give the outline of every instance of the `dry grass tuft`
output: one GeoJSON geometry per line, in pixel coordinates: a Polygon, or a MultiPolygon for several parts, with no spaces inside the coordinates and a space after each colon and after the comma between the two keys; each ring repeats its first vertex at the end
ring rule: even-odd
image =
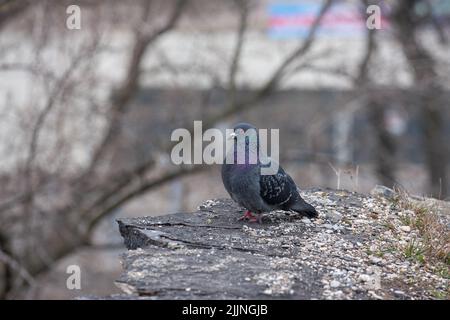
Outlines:
{"type": "Polygon", "coordinates": [[[421,238],[420,250],[428,262],[443,262],[447,267],[447,276],[450,265],[450,234],[449,230],[450,212],[450,203],[443,201],[433,199],[412,197],[404,192],[397,192],[397,198],[395,202],[398,207],[404,210],[407,214],[403,216],[402,221],[407,225],[417,230],[421,238]]]}

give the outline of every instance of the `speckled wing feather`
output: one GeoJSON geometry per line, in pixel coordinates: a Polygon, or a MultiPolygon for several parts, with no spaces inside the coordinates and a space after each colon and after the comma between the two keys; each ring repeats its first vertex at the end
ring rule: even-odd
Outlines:
{"type": "Polygon", "coordinates": [[[263,200],[269,205],[282,207],[295,197],[297,192],[297,188],[294,182],[290,176],[279,166],[277,174],[273,175],[260,175],[260,195],[263,200]]]}

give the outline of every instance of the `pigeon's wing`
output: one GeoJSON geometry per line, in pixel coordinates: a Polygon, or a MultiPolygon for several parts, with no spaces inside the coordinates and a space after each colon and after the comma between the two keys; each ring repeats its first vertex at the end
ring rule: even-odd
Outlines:
{"type": "Polygon", "coordinates": [[[264,202],[272,206],[281,206],[286,205],[289,201],[295,197],[297,188],[294,182],[290,176],[279,166],[278,172],[273,175],[260,175],[260,195],[264,202]]]}

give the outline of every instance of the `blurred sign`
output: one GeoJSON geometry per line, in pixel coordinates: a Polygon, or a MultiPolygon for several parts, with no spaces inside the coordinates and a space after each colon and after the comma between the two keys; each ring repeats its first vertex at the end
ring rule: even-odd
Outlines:
{"type": "MultiPolygon", "coordinates": [[[[268,5],[268,14],[269,22],[268,35],[273,38],[279,39],[288,38],[301,38],[306,36],[310,28],[313,24],[322,6],[322,2],[318,1],[300,0],[301,1],[279,2],[273,2],[268,5]]],[[[365,8],[361,6],[359,1],[354,2],[336,2],[323,17],[322,23],[318,31],[318,35],[334,36],[341,37],[353,37],[363,35],[366,31],[366,21],[365,8]]]]}
{"type": "MultiPolygon", "coordinates": [[[[306,37],[318,14],[324,1],[300,0],[273,0],[267,5],[268,25],[268,36],[275,39],[280,39],[301,38],[306,37]]],[[[366,8],[361,1],[351,0],[341,0],[335,2],[324,16],[320,27],[318,31],[318,36],[343,37],[356,37],[364,35],[367,31],[366,24],[367,15],[366,8]]],[[[415,9],[418,15],[426,15],[430,13],[435,18],[437,22],[443,26],[449,25],[450,19],[450,0],[430,0],[427,2],[417,2],[415,9]]],[[[385,29],[389,26],[388,17],[392,6],[396,1],[379,1],[378,4],[381,8],[381,29],[385,29]]]]}

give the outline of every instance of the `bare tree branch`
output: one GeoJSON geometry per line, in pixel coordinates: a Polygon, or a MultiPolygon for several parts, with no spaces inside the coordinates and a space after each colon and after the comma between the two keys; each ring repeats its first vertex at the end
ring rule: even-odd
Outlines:
{"type": "Polygon", "coordinates": [[[11,20],[17,16],[25,12],[29,7],[31,1],[29,0],[4,0],[0,1],[0,29],[5,25],[11,20]]]}
{"type": "Polygon", "coordinates": [[[248,2],[244,0],[235,0],[236,3],[239,9],[240,14],[240,18],[239,23],[237,34],[237,38],[229,70],[229,75],[228,79],[229,87],[229,93],[231,104],[235,104],[236,86],[236,76],[238,71],[241,54],[244,42],[244,38],[247,27],[248,19],[248,2]]]}
{"type": "Polygon", "coordinates": [[[175,170],[169,172],[157,178],[148,180],[144,180],[138,184],[138,186],[133,188],[129,191],[113,200],[113,201],[102,208],[101,211],[96,212],[90,219],[87,224],[89,234],[101,219],[105,216],[109,214],[115,209],[122,205],[128,201],[133,199],[152,189],[162,186],[164,184],[179,178],[192,174],[200,172],[202,170],[206,169],[206,166],[202,165],[198,165],[194,166],[182,166],[175,170]]]}
{"type": "MultiPolygon", "coordinates": [[[[140,30],[136,31],[134,45],[125,79],[123,83],[112,96],[111,117],[108,127],[102,140],[94,153],[91,163],[89,168],[83,177],[88,176],[96,166],[106,151],[107,147],[116,136],[120,127],[119,123],[122,114],[137,90],[142,67],[143,59],[150,46],[161,36],[175,27],[187,3],[187,0],[177,0],[173,10],[168,20],[163,26],[152,33],[148,34],[144,33],[140,30]]],[[[144,8],[144,23],[148,17],[150,10],[148,3],[144,8]]]]}
{"type": "Polygon", "coordinates": [[[26,268],[21,265],[18,261],[9,255],[7,254],[0,248],[0,261],[7,265],[11,268],[17,272],[17,274],[29,284],[27,285],[34,286],[35,284],[35,280],[32,275],[28,272],[26,268]]]}

